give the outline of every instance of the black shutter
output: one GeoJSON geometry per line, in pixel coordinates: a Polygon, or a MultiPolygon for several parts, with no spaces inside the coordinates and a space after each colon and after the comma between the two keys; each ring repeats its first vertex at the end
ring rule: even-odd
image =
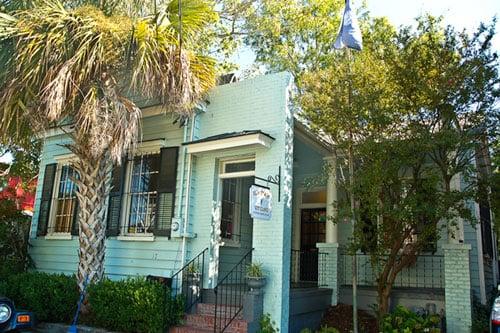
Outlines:
{"type": "Polygon", "coordinates": [[[174,214],[176,184],[178,157],[178,147],[161,148],[160,164],[160,168],[158,182],[158,193],[156,217],[155,222],[155,226],[153,230],[153,234],[160,236],[170,236],[172,218],[174,214]]]}
{"type": "Polygon", "coordinates": [[[37,235],[42,236],[47,234],[47,228],[50,215],[50,211],[55,178],[57,168],[57,164],[47,164],[45,168],[42,190],[41,197],[38,220],[37,235]]]}
{"type": "Polygon", "coordinates": [[[124,179],[126,170],[126,161],[125,158],[121,165],[114,166],[112,173],[112,186],[109,197],[108,204],[107,226],[106,233],[107,236],[115,236],[119,235],[119,229],[120,225],[122,196],[123,196],[124,179]]]}

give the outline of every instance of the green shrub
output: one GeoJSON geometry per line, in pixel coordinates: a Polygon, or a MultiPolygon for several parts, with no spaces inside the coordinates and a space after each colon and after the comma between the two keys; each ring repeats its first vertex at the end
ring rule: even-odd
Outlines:
{"type": "MultiPolygon", "coordinates": [[[[326,326],[322,326],[319,330],[316,331],[316,333],[339,333],[339,331],[335,328],[326,326]]],[[[300,330],[300,333],[313,333],[314,331],[308,328],[307,328],[300,330]]]]}
{"type": "Polygon", "coordinates": [[[263,315],[259,323],[260,323],[260,328],[259,333],[276,333],[280,330],[274,327],[276,324],[275,322],[271,320],[271,318],[270,314],[267,313],[263,315]]]}
{"type": "Polygon", "coordinates": [[[111,330],[126,332],[163,332],[166,328],[179,323],[183,316],[184,303],[181,298],[172,299],[167,289],[159,283],[147,281],[143,278],[132,278],[119,281],[104,280],[98,284],[90,285],[88,291],[88,299],[91,313],[89,319],[93,325],[105,328],[111,330]]]}
{"type": "Polygon", "coordinates": [[[318,333],[339,333],[339,331],[335,328],[326,326],[322,326],[317,332],[318,333]]]}
{"type": "Polygon", "coordinates": [[[385,333],[421,333],[426,332],[435,333],[439,333],[440,317],[436,315],[425,316],[421,316],[402,306],[397,306],[395,310],[392,313],[385,316],[382,322],[382,331],[385,333]]]}
{"type": "Polygon", "coordinates": [[[34,312],[36,316],[37,320],[45,322],[60,322],[69,323],[74,316],[79,295],[75,277],[61,274],[50,274],[39,272],[26,272],[8,277],[4,282],[0,284],[0,294],[3,294],[13,300],[16,305],[16,307],[34,312]]]}

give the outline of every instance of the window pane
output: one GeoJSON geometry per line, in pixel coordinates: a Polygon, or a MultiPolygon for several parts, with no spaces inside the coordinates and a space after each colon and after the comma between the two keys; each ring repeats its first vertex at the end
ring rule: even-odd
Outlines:
{"type": "Polygon", "coordinates": [[[232,163],[229,162],[225,164],[225,168],[224,173],[244,172],[245,171],[254,171],[255,169],[255,161],[250,161],[246,162],[242,162],[232,163]]]}
{"type": "Polygon", "coordinates": [[[240,235],[235,235],[235,227],[238,222],[239,216],[241,209],[241,203],[237,199],[237,192],[241,190],[241,179],[223,179],[222,183],[221,222],[221,234],[222,238],[230,239],[234,239],[240,235]]]}
{"type": "Polygon", "coordinates": [[[152,155],[143,155],[135,157],[133,161],[131,180],[130,198],[130,213],[127,233],[143,233],[150,232],[155,220],[158,182],[159,166],[159,153],[152,155]]]}
{"type": "Polygon", "coordinates": [[[77,173],[68,165],[61,166],[61,172],[59,182],[59,186],[56,203],[56,210],[55,223],[53,232],[71,232],[71,228],[75,211],[76,201],[76,186],[72,179],[77,177],[77,173]]]}

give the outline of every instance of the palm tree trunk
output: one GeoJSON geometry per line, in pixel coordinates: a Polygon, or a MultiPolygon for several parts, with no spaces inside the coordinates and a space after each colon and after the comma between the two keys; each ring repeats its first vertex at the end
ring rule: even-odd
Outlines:
{"type": "Polygon", "coordinates": [[[77,276],[78,285],[81,292],[84,290],[85,282],[89,283],[98,282],[103,278],[104,274],[105,240],[107,207],[106,203],[110,190],[112,163],[108,152],[101,159],[97,160],[81,154],[77,154],[79,158],[75,165],[75,168],[79,175],[77,182],[78,187],[76,195],[77,195],[79,204],[78,218],[79,232],[79,262],[77,276]]]}

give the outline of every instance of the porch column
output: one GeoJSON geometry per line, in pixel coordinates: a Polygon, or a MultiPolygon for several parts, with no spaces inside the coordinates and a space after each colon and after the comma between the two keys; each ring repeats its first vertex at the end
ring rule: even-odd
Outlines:
{"type": "Polygon", "coordinates": [[[339,263],[339,243],[317,243],[318,253],[318,285],[319,287],[332,289],[332,294],[331,305],[338,305],[339,293],[339,269],[338,271],[339,263]]]}
{"type": "Polygon", "coordinates": [[[445,304],[447,332],[462,333],[470,333],[472,321],[471,292],[470,272],[469,261],[469,253],[471,249],[471,244],[443,244],[444,257],[445,293],[445,304]]]}
{"type": "MultiPolygon", "coordinates": [[[[455,244],[464,242],[464,222],[462,218],[458,218],[456,222],[456,227],[452,226],[448,231],[448,243],[451,243],[455,244]]],[[[457,191],[461,191],[461,178],[462,180],[461,172],[453,177],[450,184],[451,190],[457,191]]]]}
{"type": "Polygon", "coordinates": [[[326,230],[326,237],[325,239],[326,243],[338,243],[338,224],[332,222],[330,218],[336,216],[337,212],[335,205],[337,201],[336,170],[336,157],[334,155],[323,158],[324,160],[329,166],[329,172],[327,184],[327,196],[326,200],[327,204],[326,211],[327,215],[326,230]]]}

